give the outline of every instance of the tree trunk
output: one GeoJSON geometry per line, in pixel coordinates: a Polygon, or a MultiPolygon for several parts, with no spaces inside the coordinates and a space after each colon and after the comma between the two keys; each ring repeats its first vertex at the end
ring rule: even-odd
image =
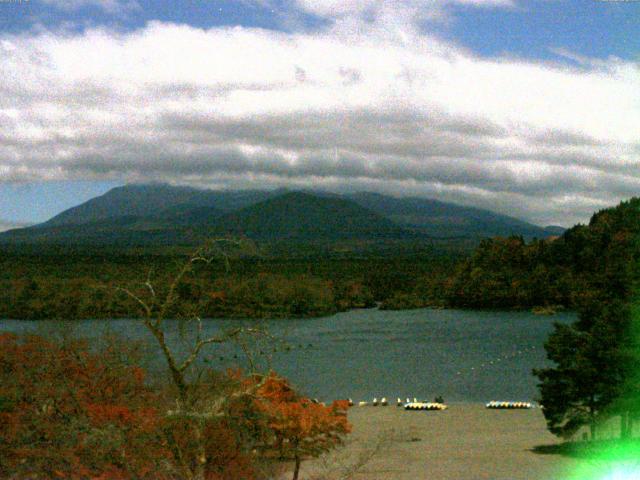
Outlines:
{"type": "Polygon", "coordinates": [[[591,404],[589,407],[589,412],[590,422],[589,422],[591,441],[597,440],[596,439],[596,414],[594,406],[593,408],[594,400],[592,396],[591,400],[591,404]]]}
{"type": "Polygon", "coordinates": [[[301,460],[299,456],[297,454],[295,457],[295,466],[294,470],[293,479],[291,480],[298,480],[299,476],[299,472],[301,463],[301,460]]]}
{"type": "Polygon", "coordinates": [[[629,423],[630,419],[629,412],[625,411],[622,411],[620,417],[620,438],[623,440],[629,438],[629,423]]]}
{"type": "MultiPolygon", "coordinates": [[[[187,397],[187,385],[184,374],[178,367],[172,352],[166,342],[164,333],[165,332],[153,325],[153,323],[149,320],[145,320],[145,324],[154,336],[161,348],[174,383],[178,390],[178,394],[181,402],[184,403],[187,397]]],[[[182,408],[185,405],[181,405],[182,408]]]]}
{"type": "Polygon", "coordinates": [[[204,425],[198,424],[194,433],[194,436],[197,443],[196,452],[196,466],[194,470],[194,480],[205,480],[206,468],[206,461],[207,461],[203,435],[204,425]]]}

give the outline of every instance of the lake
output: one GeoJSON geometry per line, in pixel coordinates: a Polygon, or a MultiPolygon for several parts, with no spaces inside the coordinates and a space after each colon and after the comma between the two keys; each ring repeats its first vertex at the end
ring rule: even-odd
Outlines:
{"type": "MultiPolygon", "coordinates": [[[[532,401],[537,396],[536,381],[530,370],[547,365],[543,345],[555,322],[570,322],[575,320],[575,313],[564,313],[553,316],[537,316],[527,312],[468,311],[424,309],[405,311],[384,311],[368,309],[350,311],[323,318],[261,321],[204,320],[204,334],[218,332],[237,324],[253,325],[257,323],[268,330],[276,340],[259,339],[250,341],[261,367],[269,365],[287,378],[304,393],[328,401],[338,398],[352,398],[356,401],[386,396],[393,402],[396,397],[428,399],[441,394],[447,402],[483,402],[495,400],[532,401]]],[[[139,340],[149,344],[148,363],[146,367],[156,375],[162,374],[164,365],[151,337],[140,320],[87,320],[72,322],[0,320],[0,330],[55,335],[71,334],[87,338],[97,338],[108,332],[127,338],[139,340]]],[[[241,348],[233,343],[205,349],[204,362],[216,368],[246,366],[241,348]]],[[[175,348],[183,350],[195,325],[172,321],[166,324],[168,336],[175,348]]]]}

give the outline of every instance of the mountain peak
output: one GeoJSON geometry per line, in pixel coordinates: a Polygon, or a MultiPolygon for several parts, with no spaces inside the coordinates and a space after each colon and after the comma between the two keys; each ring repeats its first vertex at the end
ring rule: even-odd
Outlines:
{"type": "Polygon", "coordinates": [[[213,234],[233,234],[268,240],[294,239],[298,240],[381,239],[478,238],[496,236],[518,235],[542,238],[562,233],[563,229],[558,227],[542,228],[515,218],[476,208],[416,197],[403,198],[368,192],[341,195],[334,193],[285,189],[271,190],[216,191],[160,184],[133,184],[119,187],[68,210],[39,225],[1,234],[2,241],[82,241],[108,243],[116,238],[120,243],[135,242],[146,244],[161,241],[166,245],[174,242],[193,243],[213,234]]]}
{"type": "Polygon", "coordinates": [[[267,240],[286,239],[304,240],[385,237],[393,236],[402,237],[406,232],[389,220],[347,199],[314,194],[302,191],[290,191],[245,208],[220,219],[219,225],[230,233],[242,234],[252,238],[267,240]]]}

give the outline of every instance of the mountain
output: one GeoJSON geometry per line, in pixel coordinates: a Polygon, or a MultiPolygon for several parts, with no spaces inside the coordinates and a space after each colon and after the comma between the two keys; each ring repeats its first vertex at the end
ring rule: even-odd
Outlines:
{"type": "Polygon", "coordinates": [[[544,230],[546,234],[545,236],[559,236],[563,234],[567,229],[563,227],[559,226],[545,226],[544,230]]]}
{"type": "Polygon", "coordinates": [[[213,235],[242,235],[258,240],[270,241],[291,240],[299,241],[378,240],[420,240],[453,238],[476,239],[483,237],[517,235],[542,238],[561,234],[564,229],[557,227],[542,228],[515,218],[480,209],[420,198],[397,198],[374,193],[340,195],[323,192],[263,191],[217,191],[165,185],[131,185],[113,189],[101,196],[65,211],[42,224],[0,233],[0,243],[68,243],[154,245],[196,244],[213,235]]]}
{"type": "Polygon", "coordinates": [[[123,217],[134,217],[151,216],[157,214],[159,209],[189,202],[199,191],[195,189],[186,187],[175,187],[167,185],[134,185],[114,188],[103,195],[92,199],[78,206],[69,209],[57,215],[39,226],[46,227],[55,227],[63,225],[78,225],[90,223],[110,218],[123,217]]]}
{"type": "Polygon", "coordinates": [[[473,207],[467,207],[435,200],[414,197],[398,198],[374,193],[364,192],[350,195],[349,198],[361,205],[393,221],[398,225],[408,229],[435,237],[485,237],[521,235],[527,238],[537,237],[541,238],[560,234],[565,230],[561,227],[550,227],[550,232],[542,227],[512,217],[473,207]]]}
{"type": "Polygon", "coordinates": [[[216,223],[215,230],[225,233],[240,235],[259,240],[325,240],[407,238],[408,233],[389,220],[349,200],[300,192],[289,192],[221,217],[216,223]]]}
{"type": "Polygon", "coordinates": [[[148,185],[130,185],[113,188],[103,195],[92,199],[78,206],[68,209],[40,225],[48,227],[67,225],[80,225],[118,217],[151,217],[155,218],[178,217],[184,212],[208,208],[216,208],[220,213],[233,211],[258,202],[270,197],[278,192],[254,190],[238,191],[223,191],[203,190],[187,187],[158,184],[148,185]]]}
{"type": "Polygon", "coordinates": [[[0,219],[0,232],[1,232],[14,229],[23,228],[29,226],[30,224],[18,222],[16,222],[9,220],[5,220],[1,218],[0,219]]]}

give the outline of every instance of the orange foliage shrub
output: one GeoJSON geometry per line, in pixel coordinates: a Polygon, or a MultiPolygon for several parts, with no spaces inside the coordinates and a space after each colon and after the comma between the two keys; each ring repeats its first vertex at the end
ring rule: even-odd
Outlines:
{"type": "Polygon", "coordinates": [[[221,414],[209,415],[186,411],[167,415],[173,402],[164,391],[154,390],[146,384],[144,370],[132,364],[125,346],[110,347],[94,352],[83,342],[54,343],[37,336],[19,336],[0,333],[0,479],[63,479],[126,480],[145,478],[164,480],[186,478],[183,459],[188,458],[202,466],[205,480],[259,479],[280,460],[296,461],[296,473],[303,458],[316,456],[337,446],[351,429],[346,418],[346,403],[338,402],[325,407],[295,393],[284,379],[272,374],[262,381],[255,377],[245,377],[239,372],[230,372],[214,381],[195,386],[194,392],[201,394],[205,406],[207,387],[230,399],[221,414]]]}
{"type": "Polygon", "coordinates": [[[291,388],[286,380],[272,373],[262,384],[257,392],[256,408],[266,416],[271,437],[267,450],[284,460],[291,460],[295,462],[294,479],[297,479],[301,461],[306,458],[316,457],[340,445],[345,437],[351,430],[346,414],[348,407],[348,401],[336,401],[328,406],[314,402],[308,398],[299,395],[291,388]]]}
{"type": "Polygon", "coordinates": [[[144,375],[140,368],[129,366],[121,360],[123,352],[108,348],[98,354],[92,353],[84,342],[75,342],[58,345],[36,336],[28,336],[21,340],[13,334],[0,334],[0,467],[0,478],[139,478],[159,469],[159,465],[166,460],[168,452],[156,427],[160,420],[157,409],[148,407],[156,404],[157,397],[144,383],[144,375]]]}

